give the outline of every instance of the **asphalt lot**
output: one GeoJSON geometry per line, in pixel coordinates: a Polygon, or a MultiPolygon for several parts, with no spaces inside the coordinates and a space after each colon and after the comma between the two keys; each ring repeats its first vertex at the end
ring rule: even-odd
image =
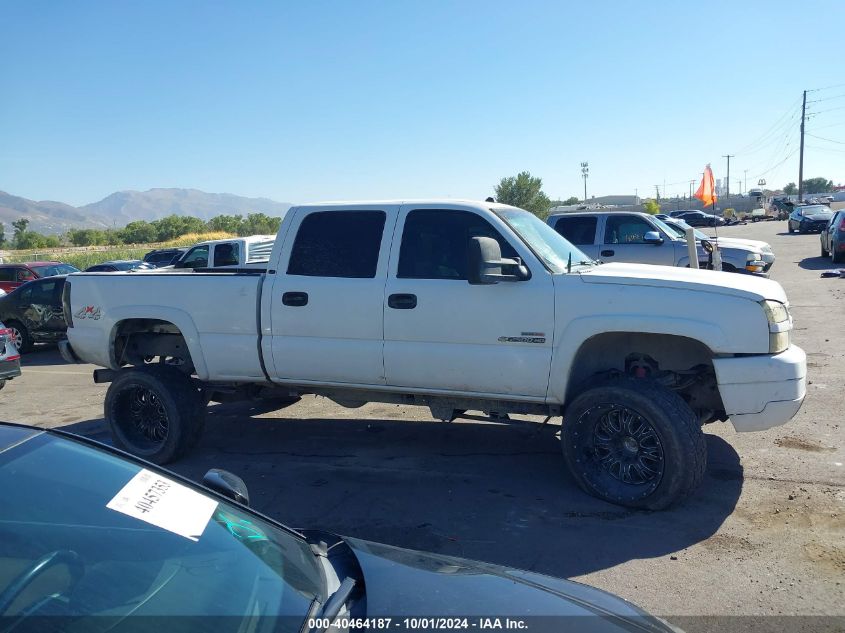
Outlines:
{"type": "MultiPolygon", "coordinates": [[[[432,421],[426,409],[374,404],[352,411],[311,397],[283,411],[265,412],[243,405],[212,405],[206,432],[196,452],[171,468],[197,480],[209,467],[224,467],[245,478],[255,508],[293,526],[319,528],[402,546],[464,556],[575,579],[611,591],[669,618],[690,615],[845,615],[845,396],[845,279],[822,279],[819,273],[834,266],[819,257],[818,235],[787,235],[785,222],[768,222],[722,229],[719,234],[769,240],[778,258],[771,275],[787,290],[796,323],[794,341],[809,354],[808,396],[798,416],[787,425],[763,433],[737,434],[727,422],[706,426],[710,466],[698,495],[677,507],[660,513],[630,511],[598,501],[579,491],[565,470],[557,436],[559,418],[544,426],[532,423],[499,424],[469,419],[450,424],[432,421]]],[[[49,427],[62,427],[104,441],[110,438],[101,417],[106,385],[93,385],[90,366],[64,364],[54,348],[26,355],[23,375],[0,392],[0,419],[49,427]]]]}

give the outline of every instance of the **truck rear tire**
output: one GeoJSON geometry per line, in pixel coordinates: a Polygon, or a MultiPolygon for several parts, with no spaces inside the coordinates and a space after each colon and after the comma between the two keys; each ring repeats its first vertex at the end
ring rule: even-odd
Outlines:
{"type": "Polygon", "coordinates": [[[580,487],[587,492],[611,503],[628,507],[655,510],[663,509],[684,498],[700,484],[706,469],[706,446],[699,422],[694,413],[679,395],[647,380],[624,377],[604,382],[579,394],[566,409],[561,432],[561,443],[567,465],[580,487]]]}
{"type": "Polygon", "coordinates": [[[157,464],[166,464],[179,458],[191,449],[198,441],[204,428],[206,400],[192,379],[174,367],[151,366],[147,367],[134,367],[121,370],[110,385],[105,398],[104,415],[110,429],[115,446],[132,454],[157,464]]]}

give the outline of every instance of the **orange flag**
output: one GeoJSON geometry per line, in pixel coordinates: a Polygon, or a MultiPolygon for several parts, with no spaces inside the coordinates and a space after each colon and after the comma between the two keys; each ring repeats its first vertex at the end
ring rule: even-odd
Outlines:
{"type": "Polygon", "coordinates": [[[707,163],[701,183],[695,194],[695,197],[701,200],[704,206],[711,205],[715,205],[717,198],[715,191],[713,174],[710,165],[707,163]]]}

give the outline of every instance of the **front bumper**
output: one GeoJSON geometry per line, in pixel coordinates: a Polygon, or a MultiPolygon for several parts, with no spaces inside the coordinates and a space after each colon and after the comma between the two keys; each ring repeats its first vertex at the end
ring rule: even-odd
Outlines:
{"type": "Polygon", "coordinates": [[[719,391],[726,411],[736,431],[760,431],[784,424],[793,418],[800,408],[806,393],[806,355],[800,347],[793,345],[783,352],[771,355],[765,354],[741,357],[714,359],[714,365],[719,391]]]}
{"type": "Polygon", "coordinates": [[[58,342],[58,349],[62,358],[68,363],[75,364],[81,363],[81,360],[77,357],[70,344],[68,340],[63,340],[58,342]]]}

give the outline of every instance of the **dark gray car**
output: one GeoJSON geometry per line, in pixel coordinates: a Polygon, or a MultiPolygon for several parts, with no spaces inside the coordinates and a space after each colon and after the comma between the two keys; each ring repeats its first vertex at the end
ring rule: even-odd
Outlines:
{"type": "Polygon", "coordinates": [[[792,233],[796,231],[800,233],[804,233],[812,231],[822,231],[829,223],[833,215],[833,213],[827,205],[812,205],[796,206],[790,214],[788,220],[788,232],[792,233]]]}
{"type": "Polygon", "coordinates": [[[833,263],[839,263],[845,261],[845,208],[834,213],[834,214],[826,227],[820,232],[821,252],[822,257],[830,257],[833,263]]]}
{"type": "MultiPolygon", "coordinates": [[[[322,631],[338,615],[342,624],[351,617],[370,623],[356,628],[395,630],[433,628],[419,618],[450,618],[451,628],[471,630],[482,617],[527,620],[527,629],[598,631],[673,631],[669,626],[622,599],[581,584],[506,567],[404,549],[326,533],[292,530],[233,500],[249,501],[243,481],[224,471],[209,471],[202,488],[166,470],[88,440],[58,431],[0,424],[0,490],[4,490],[0,538],[0,627],[16,621],[15,631],[42,630],[47,619],[53,630],[109,630],[210,631],[322,631]]],[[[156,406],[152,400],[138,406],[156,406]]]]}

